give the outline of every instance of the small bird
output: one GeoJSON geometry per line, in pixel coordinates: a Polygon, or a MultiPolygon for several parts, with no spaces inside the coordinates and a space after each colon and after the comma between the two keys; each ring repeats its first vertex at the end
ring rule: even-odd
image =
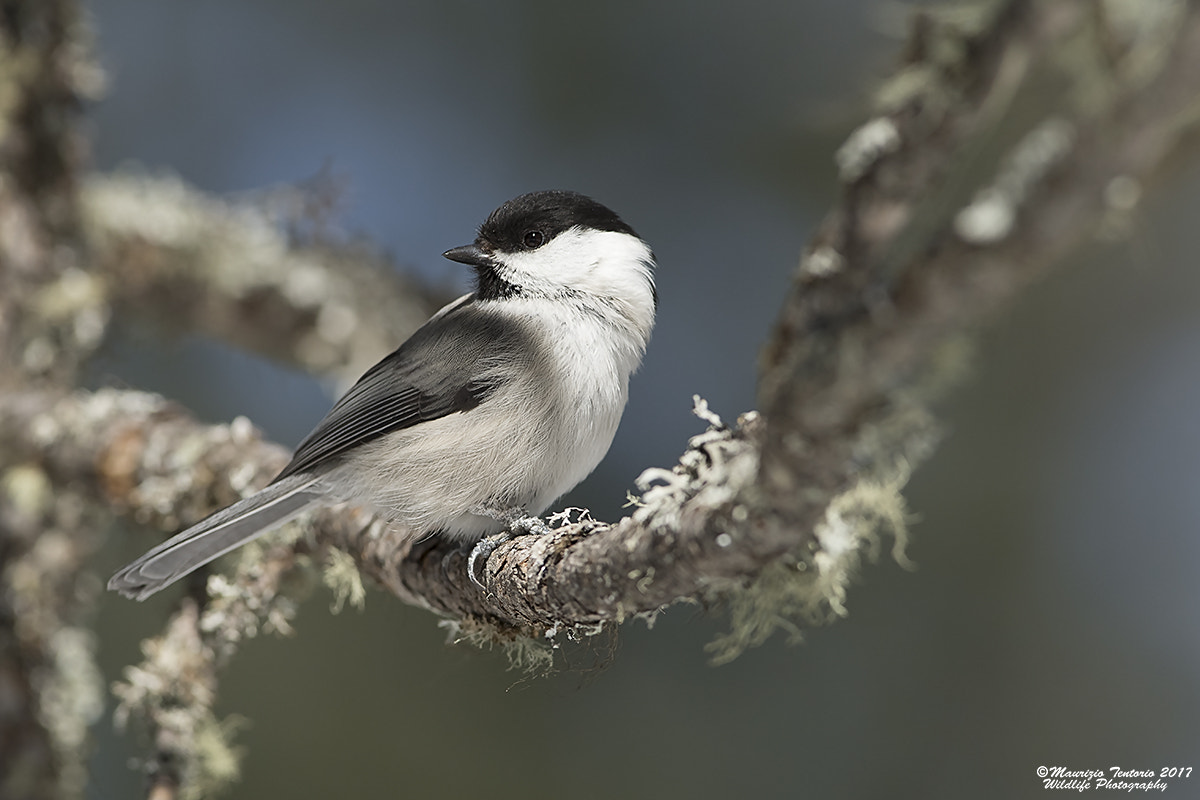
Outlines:
{"type": "Polygon", "coordinates": [[[537,191],[505,202],[484,221],[473,244],[448,250],[443,257],[474,267],[476,289],[441,309],[396,350],[365,372],[300,444],[290,462],[268,486],[169,539],[115,573],[107,588],[141,601],[207,563],[317,505],[346,502],[369,508],[412,539],[437,534],[470,543],[524,521],[539,529],[537,515],[591,473],[609,449],[627,400],[629,378],[641,363],[653,326],[657,304],[654,255],[646,243],[610,209],[583,195],[566,191],[537,191]]]}

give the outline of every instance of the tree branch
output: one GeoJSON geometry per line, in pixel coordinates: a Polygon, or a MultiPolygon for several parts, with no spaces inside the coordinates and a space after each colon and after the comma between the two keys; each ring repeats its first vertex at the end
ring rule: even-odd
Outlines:
{"type": "Polygon", "coordinates": [[[209,198],[175,178],[126,172],[110,176],[91,175],[81,189],[81,207],[93,274],[103,279],[109,303],[122,313],[177,330],[197,331],[316,374],[334,375],[345,387],[415,330],[451,297],[401,275],[393,265],[364,244],[337,242],[321,234],[302,237],[286,233],[305,224],[309,198],[331,190],[320,187],[282,187],[239,204],[209,198]]]}
{"type": "MultiPolygon", "coordinates": [[[[82,148],[74,124],[81,100],[95,89],[97,73],[84,45],[78,8],[67,0],[0,0],[0,393],[13,386],[73,381],[78,366],[101,340],[105,318],[75,315],[77,289],[88,285],[76,234],[78,225],[75,178],[82,148]]],[[[85,505],[71,487],[53,487],[35,466],[12,461],[0,450],[0,797],[65,798],[81,794],[86,779],[87,729],[103,710],[101,678],[93,660],[94,641],[88,627],[99,585],[85,568],[100,542],[96,507],[85,505]]]]}
{"type": "Polygon", "coordinates": [[[993,4],[974,20],[948,11],[917,14],[903,67],[879,93],[879,113],[852,135],[838,154],[845,192],[806,252],[763,358],[760,397],[767,423],[760,481],[764,527],[753,535],[757,552],[784,552],[795,546],[795,530],[813,530],[835,497],[899,461],[917,462],[930,440],[909,430],[914,405],[922,407],[943,388],[948,374],[936,357],[1072,248],[1097,236],[1124,232],[1141,194],[1197,123],[1196,89],[1200,84],[1200,10],[1193,4],[1046,2],[1030,0],[993,4]]]}
{"type": "MultiPolygon", "coordinates": [[[[331,510],[314,515],[302,547],[306,553],[331,544],[352,555],[360,569],[397,595],[448,616],[473,618],[508,632],[540,637],[548,628],[591,627],[694,595],[724,580],[741,577],[755,565],[728,542],[710,554],[694,541],[705,534],[709,510],[753,479],[757,463],[757,415],[749,415],[731,430],[710,414],[710,431],[692,439],[691,447],[675,471],[651,471],[647,477],[664,483],[648,489],[634,515],[612,526],[586,518],[559,524],[549,536],[522,536],[500,546],[486,565],[487,593],[468,580],[463,548],[434,539],[414,546],[360,512],[331,510]]],[[[246,419],[215,427],[199,424],[182,409],[154,395],[133,391],[103,390],[62,395],[37,392],[0,395],[0,442],[8,452],[35,460],[53,484],[74,486],[138,521],[171,532],[264,486],[288,461],[285,449],[262,441],[246,419]]],[[[254,551],[248,564],[260,564],[264,554],[254,551]]]]}

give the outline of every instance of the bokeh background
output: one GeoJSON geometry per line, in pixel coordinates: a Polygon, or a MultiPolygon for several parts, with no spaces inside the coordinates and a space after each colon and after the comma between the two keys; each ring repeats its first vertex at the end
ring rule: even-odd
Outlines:
{"type": "MultiPolygon", "coordinates": [[[[909,572],[889,560],[865,568],[849,600],[850,616],[793,647],[776,640],[721,668],[708,665],[704,646],[726,626],[721,614],[672,607],[654,625],[626,624],[615,646],[572,652],[554,677],[531,679],[508,670],[502,654],[446,645],[435,617],[371,592],[365,611],[330,616],[328,595],[317,593],[297,619],[298,636],[250,642],[224,673],[219,711],[247,718],[238,738],[249,753],[233,797],[633,797],[1006,798],[1042,796],[1037,766],[1154,768],[1192,764],[1200,749],[1200,539],[1200,275],[1194,266],[1200,170],[1186,167],[1152,197],[1129,239],[1088,249],[1021,298],[980,335],[970,378],[940,409],[949,437],[906,492],[916,517],[909,572]]],[[[898,52],[898,7],[874,2],[596,3],[325,0],[206,0],[202,3],[88,0],[111,89],[89,113],[96,167],[165,169],[212,193],[235,194],[308,179],[326,168],[349,187],[335,221],[349,235],[364,235],[437,286],[465,286],[466,274],[438,254],[472,239],[475,226],[501,201],[532,188],[576,188],[613,207],[653,245],[659,260],[660,322],[610,457],[569,500],[612,519],[642,468],[671,465],[701,424],[688,413],[695,392],[728,417],[754,406],[755,360],[805,239],[835,195],[832,150],[863,117],[866,96],[898,52]]],[[[276,440],[294,445],[330,405],[329,386],[211,341],[125,329],[104,355],[95,380],[149,388],[179,399],[211,422],[246,414],[276,440]]],[[[170,599],[134,604],[110,596],[101,608],[101,662],[110,681],[138,657],[137,641],[160,630],[170,599]]],[[[90,798],[138,797],[137,741],[113,734],[108,718],[98,725],[90,798]]],[[[115,541],[105,571],[149,544],[143,533],[115,541]]],[[[1200,796],[1200,775],[1172,786],[1169,796],[1200,796]]]]}

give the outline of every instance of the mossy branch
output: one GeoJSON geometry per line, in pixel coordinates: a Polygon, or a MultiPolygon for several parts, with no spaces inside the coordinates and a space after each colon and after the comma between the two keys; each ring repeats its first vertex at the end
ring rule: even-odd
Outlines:
{"type": "Polygon", "coordinates": [[[211,198],[174,177],[127,170],[117,174],[88,176],[80,188],[81,217],[91,259],[90,271],[103,289],[103,300],[118,318],[130,317],[178,331],[200,332],[317,375],[332,377],[345,387],[412,332],[451,297],[404,276],[368,244],[331,233],[314,210],[336,202],[336,187],[329,178],[298,186],[282,186],[234,201],[211,198]]]}

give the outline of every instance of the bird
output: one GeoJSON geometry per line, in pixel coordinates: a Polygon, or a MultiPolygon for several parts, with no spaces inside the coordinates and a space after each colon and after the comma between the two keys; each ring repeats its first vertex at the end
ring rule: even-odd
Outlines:
{"type": "Polygon", "coordinates": [[[583,194],[559,189],[526,193],[500,205],[479,227],[473,243],[445,251],[444,257],[474,269],[474,290],[443,307],[395,350],[364,373],[295,449],[292,459],[269,485],[164,541],[112,575],[107,588],[141,601],[204,565],[316,506],[348,503],[371,510],[401,536],[417,539],[435,535],[475,546],[468,568],[475,583],[474,562],[485,542],[524,522],[527,530],[545,531],[538,516],[591,473],[608,451],[627,403],[629,379],[643,361],[657,313],[656,262],[650,246],[612,210],[583,194]]]}

